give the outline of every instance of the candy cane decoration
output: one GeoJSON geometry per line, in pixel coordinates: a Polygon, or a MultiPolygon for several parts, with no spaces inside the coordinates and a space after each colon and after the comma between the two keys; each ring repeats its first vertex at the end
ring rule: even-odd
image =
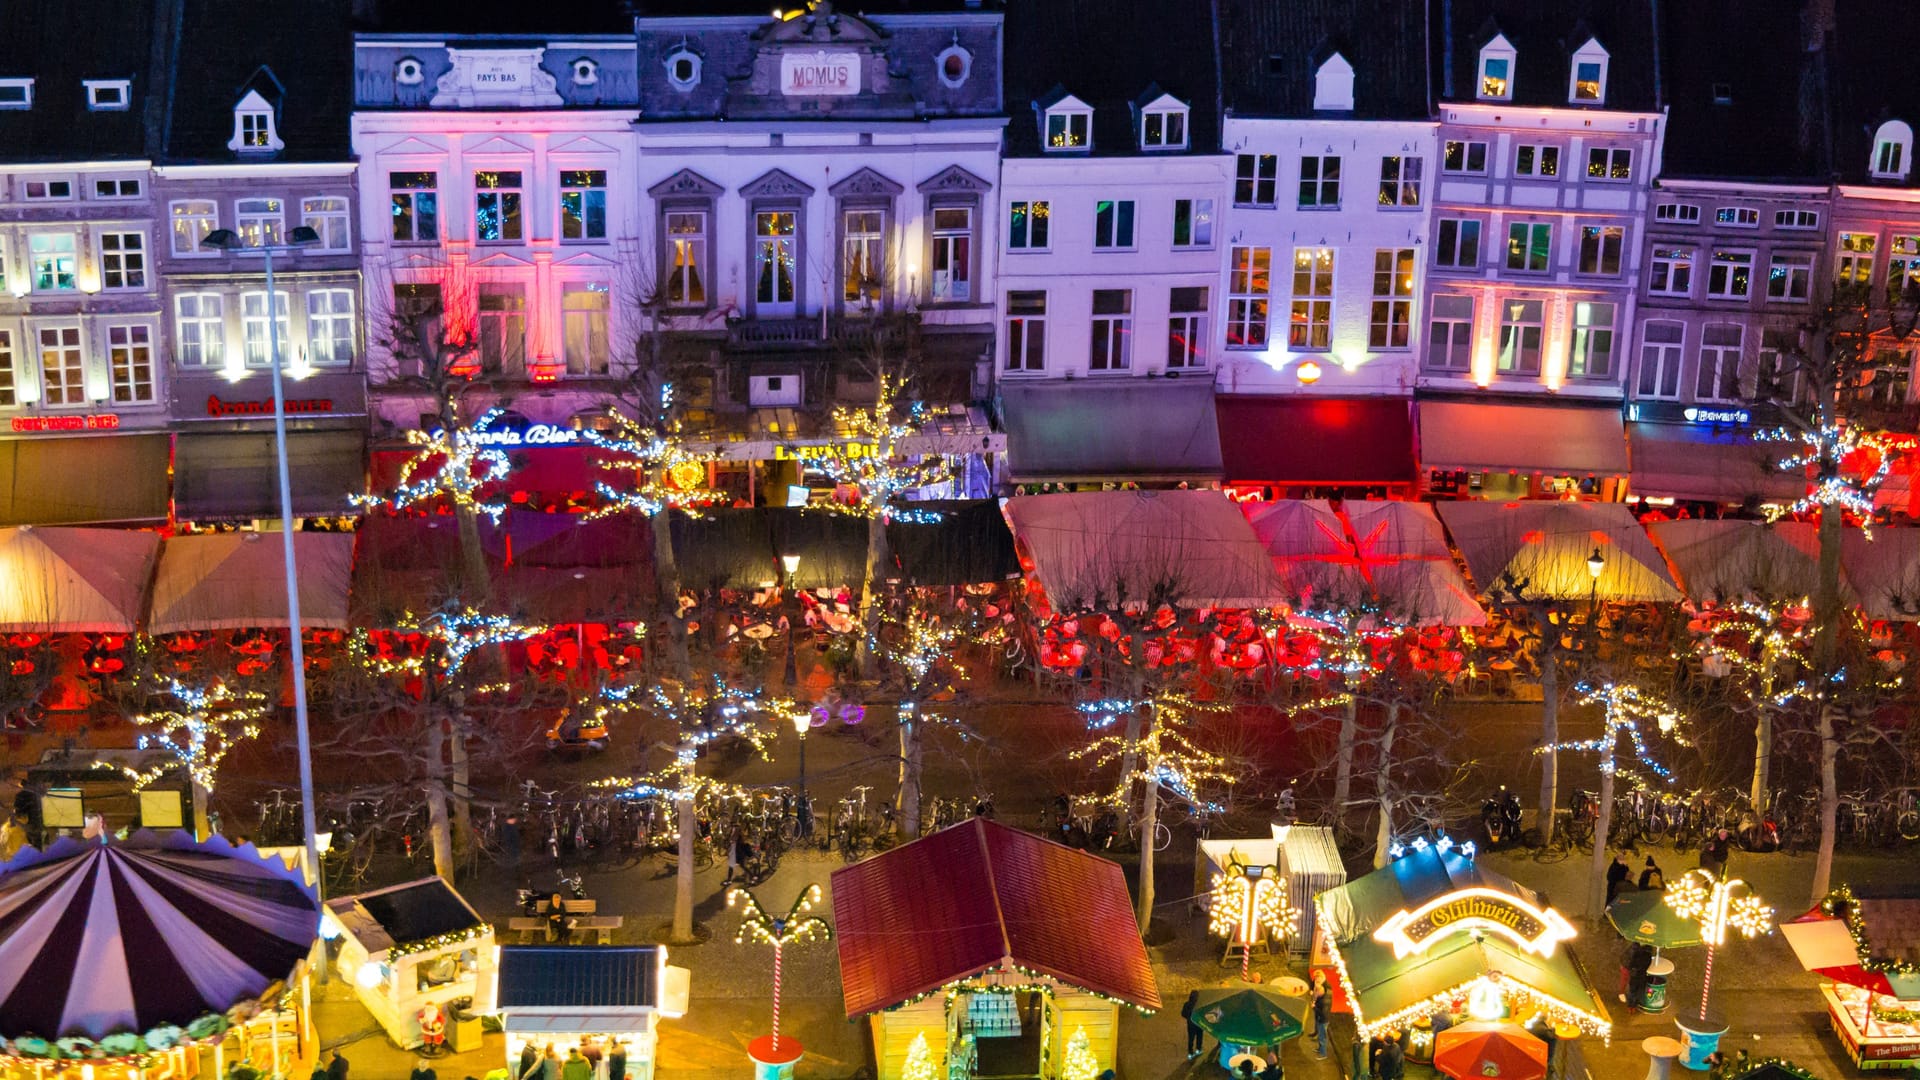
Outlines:
{"type": "Polygon", "coordinates": [[[803,889],[783,918],[771,916],[752,893],[743,888],[731,888],[726,895],[729,908],[742,901],[743,915],[741,926],[736,935],[736,943],[745,943],[749,935],[756,941],[773,947],[773,999],[771,1033],[773,1050],[778,1051],[780,1039],[780,1010],[783,952],[787,945],[831,938],[832,930],[822,918],[806,914],[821,897],[821,889],[816,883],[803,889]]]}

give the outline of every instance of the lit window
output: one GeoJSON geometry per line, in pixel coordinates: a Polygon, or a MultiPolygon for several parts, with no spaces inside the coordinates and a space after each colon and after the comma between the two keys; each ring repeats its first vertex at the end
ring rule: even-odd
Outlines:
{"type": "Polygon", "coordinates": [[[571,375],[603,375],[608,373],[610,356],[609,320],[611,307],[609,286],[601,283],[565,285],[562,298],[564,357],[567,373],[571,375]]]}
{"type": "Polygon", "coordinates": [[[142,289],[147,285],[145,261],[144,234],[139,232],[106,232],[99,235],[99,245],[102,285],[105,290],[142,289]]]}
{"type": "Polygon", "coordinates": [[[1049,246],[1050,203],[1043,201],[1023,201],[1011,202],[1009,212],[1008,247],[1012,250],[1046,250],[1049,246]]]}
{"type": "Polygon", "coordinates": [[[1578,301],[1574,303],[1574,315],[1568,362],[1568,375],[1577,378],[1611,378],[1614,347],[1616,305],[1612,303],[1578,301]]]}
{"type": "Polygon", "coordinates": [[[482,369],[489,374],[524,375],[526,370],[525,338],[526,326],[526,298],[523,286],[517,284],[483,283],[479,286],[478,304],[479,338],[482,369]]]}
{"type": "Polygon", "coordinates": [[[885,258],[884,211],[879,209],[855,209],[845,211],[842,216],[843,300],[871,305],[881,301],[885,258]]]}
{"type": "Polygon", "coordinates": [[[1414,283],[1414,250],[1410,248],[1398,249],[1380,249],[1376,251],[1369,329],[1369,346],[1376,349],[1401,349],[1410,346],[1410,324],[1414,283]]]}
{"type": "Polygon", "coordinates": [[[517,171],[482,171],[474,173],[475,193],[475,238],[481,242],[511,242],[522,240],[522,174],[517,171]]]}
{"type": "Polygon", "coordinates": [[[1501,373],[1538,375],[1540,371],[1543,325],[1544,303],[1538,300],[1507,299],[1501,302],[1501,332],[1496,364],[1501,373]]]}
{"type": "Polygon", "coordinates": [[[1890,235],[1888,270],[1886,280],[1887,299],[1890,306],[1914,299],[1920,287],[1920,235],[1890,235]]]}
{"type": "Polygon", "coordinates": [[[1266,348],[1269,336],[1269,310],[1271,290],[1270,272],[1271,252],[1268,247],[1234,247],[1231,252],[1226,344],[1228,348],[1266,348]]]}
{"type": "Polygon", "coordinates": [[[1690,294],[1692,272],[1695,253],[1691,248],[1656,248],[1651,251],[1648,287],[1649,294],[1673,296],[1686,296],[1690,294]]]}
{"type": "Polygon", "coordinates": [[[1481,51],[1477,97],[1486,100],[1509,100],[1512,94],[1512,80],[1515,52],[1503,36],[1497,36],[1481,51]]]}
{"type": "Polygon", "coordinates": [[[1451,294],[1436,294],[1433,298],[1427,354],[1427,367],[1450,371],[1466,371],[1470,368],[1474,314],[1474,299],[1470,296],[1451,294]]]}
{"type": "Polygon", "coordinates": [[[176,256],[203,256],[213,254],[202,247],[202,241],[217,228],[217,205],[211,200],[186,200],[171,203],[169,209],[172,234],[172,253],[176,256]]]}
{"type": "Polygon", "coordinates": [[[1045,112],[1044,129],[1044,147],[1047,152],[1061,152],[1084,151],[1090,149],[1090,132],[1091,110],[1083,106],[1057,106],[1045,112]]]}
{"type": "Polygon", "coordinates": [[[1625,148],[1606,148],[1598,147],[1589,149],[1587,175],[1589,180],[1617,182],[1631,180],[1633,150],[1625,148]]]}
{"type": "Polygon", "coordinates": [[[245,245],[252,248],[283,243],[284,217],[284,205],[282,200],[274,198],[238,199],[235,204],[236,230],[245,245]]]}
{"type": "Polygon", "coordinates": [[[75,235],[69,232],[32,234],[29,241],[29,250],[35,291],[66,291],[76,289],[77,248],[75,235]]]}
{"type": "Polygon", "coordinates": [[[151,328],[143,324],[110,326],[107,330],[112,401],[117,404],[140,404],[153,402],[155,398],[154,369],[152,353],[151,328]]]}
{"type": "Polygon", "coordinates": [[[1443,147],[1443,171],[1449,173],[1474,174],[1485,174],[1487,170],[1487,157],[1488,143],[1480,141],[1447,140],[1443,147]]]}
{"type": "Polygon", "coordinates": [[[228,144],[229,149],[239,153],[270,153],[284,149],[284,144],[277,134],[273,109],[257,91],[249,91],[235,108],[233,135],[228,144]]]}
{"type": "Polygon", "coordinates": [[[971,254],[972,224],[971,209],[966,207],[936,207],[932,210],[930,296],[933,302],[965,302],[971,300],[971,254]]]}
{"type": "Polygon", "coordinates": [[[1094,247],[1098,249],[1131,249],[1134,245],[1134,215],[1135,205],[1132,200],[1097,200],[1094,247]]]}
{"type": "Polygon", "coordinates": [[[1005,369],[1010,372],[1041,372],[1045,366],[1046,292],[1035,291],[1012,291],[1007,294],[1007,340],[1008,346],[1005,369]]]}
{"type": "Polygon", "coordinates": [[[1836,260],[1836,288],[1843,290],[1865,290],[1871,286],[1877,240],[1876,234],[1842,233],[1839,238],[1836,260]]]}
{"type": "Polygon", "coordinates": [[[1182,149],[1187,146],[1187,123],[1188,111],[1185,107],[1152,108],[1142,113],[1141,145],[1143,150],[1182,149]]]}
{"type": "Polygon", "coordinates": [[[1205,367],[1205,348],[1207,339],[1206,320],[1209,290],[1206,286],[1172,287],[1169,297],[1169,320],[1167,362],[1168,369],[1192,369],[1205,367]]]}
{"type": "Polygon", "coordinates": [[[437,242],[437,174],[433,172],[390,172],[390,207],[393,241],[400,243],[437,242]]]}
{"type": "Polygon", "coordinates": [[[1720,207],[1716,209],[1715,223],[1719,225],[1740,228],[1758,228],[1760,220],[1759,212],[1756,208],[1746,207],[1720,207]]]}
{"type": "Polygon", "coordinates": [[[1506,269],[1530,273],[1546,273],[1550,267],[1552,248],[1552,223],[1514,223],[1509,225],[1509,240],[1506,263],[1506,269]]]}
{"type": "Polygon", "coordinates": [[[290,344],[289,297],[288,292],[276,290],[273,299],[273,319],[270,327],[267,306],[267,294],[263,291],[242,292],[241,302],[244,354],[246,365],[263,368],[270,364],[276,339],[283,357],[290,344]]]}
{"type": "Polygon", "coordinates": [[[353,294],[349,289],[317,289],[307,293],[308,351],[310,363],[316,366],[346,366],[352,364],[355,354],[355,328],[353,294]]]}
{"type": "Polygon", "coordinates": [[[1479,266],[1480,239],[1482,223],[1475,219],[1440,219],[1436,230],[1435,265],[1444,267],[1469,269],[1479,266]]]}
{"type": "Polygon", "coordinates": [[[1750,295],[1753,254],[1749,252],[1714,251],[1710,264],[1708,276],[1708,297],[1722,299],[1744,299],[1750,295]]]}
{"type": "Polygon", "coordinates": [[[1213,237],[1214,201],[1209,198],[1196,199],[1175,199],[1174,204],[1173,247],[1178,248],[1206,248],[1212,246],[1213,237]]]}
{"type": "Polygon", "coordinates": [[[1523,144],[1516,149],[1514,175],[1538,178],[1557,178],[1559,174],[1560,147],[1552,145],[1523,144]]]}
{"type": "Polygon", "coordinates": [[[225,336],[222,296],[215,293],[187,293],[176,296],[176,361],[183,366],[199,368],[217,368],[223,364],[225,336]]]}
{"type": "Polygon", "coordinates": [[[1277,154],[1238,154],[1236,161],[1235,205],[1270,207],[1276,205],[1277,193],[1277,154]]]}
{"type": "Polygon", "coordinates": [[[1813,258],[1810,254],[1775,252],[1770,259],[1767,296],[1773,300],[1804,303],[1809,300],[1813,258]]]}
{"type": "Polygon", "coordinates": [[[84,365],[79,327],[43,327],[38,332],[39,341],[42,399],[48,406],[64,406],[83,405],[87,400],[84,385],[84,365]]]}
{"type": "Polygon", "coordinates": [[[1585,275],[1611,276],[1619,274],[1621,268],[1625,231],[1623,226],[1612,225],[1600,226],[1581,226],[1578,272],[1585,275]]]}
{"type": "Polygon", "coordinates": [[[1609,55],[1596,40],[1589,39],[1571,58],[1568,100],[1572,104],[1595,105],[1605,100],[1609,55]]]}
{"type": "Polygon", "coordinates": [[[1330,347],[1334,261],[1334,251],[1330,248],[1303,248],[1294,250],[1293,289],[1289,328],[1289,346],[1296,349],[1323,350],[1330,347]]]}
{"type": "Polygon", "coordinates": [[[1645,324],[1636,391],[1637,396],[1648,398],[1678,398],[1685,332],[1685,324],[1675,321],[1650,321],[1645,324]]]}
{"type": "Polygon", "coordinates": [[[1382,160],[1379,193],[1379,205],[1385,207],[1416,208],[1422,205],[1423,158],[1416,156],[1384,156],[1382,160]]]}
{"type": "Polygon", "coordinates": [[[93,111],[125,111],[130,105],[130,80],[86,80],[82,82],[86,91],[88,108],[93,111]]]}
{"type": "Polygon", "coordinates": [[[797,300],[796,234],[797,215],[791,211],[763,211],[755,214],[754,297],[757,304],[769,309],[791,308],[797,300]]]}
{"type": "Polygon", "coordinates": [[[1341,157],[1330,156],[1306,156],[1301,159],[1298,206],[1302,208],[1338,208],[1340,200],[1341,157]]]}
{"type": "Polygon", "coordinates": [[[667,246],[665,257],[667,272],[666,302],[673,306],[703,306],[708,302],[704,284],[707,277],[707,216],[704,211],[667,212],[665,219],[667,246]]]}
{"type": "Polygon", "coordinates": [[[1131,319],[1131,289],[1093,291],[1089,368],[1093,371],[1124,371],[1130,369],[1131,319]]]}
{"type": "Polygon", "coordinates": [[[606,238],[606,205],[607,191],[606,172],[602,170],[567,170],[560,173],[561,240],[596,240],[606,238]]]}
{"type": "Polygon", "coordinates": [[[348,201],[341,197],[313,197],[303,199],[301,205],[302,224],[313,229],[320,238],[315,250],[343,252],[351,249],[351,239],[348,201]]]}

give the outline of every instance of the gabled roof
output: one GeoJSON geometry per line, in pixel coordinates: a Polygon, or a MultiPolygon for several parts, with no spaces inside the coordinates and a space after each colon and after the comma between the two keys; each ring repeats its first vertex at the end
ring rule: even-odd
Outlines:
{"type": "Polygon", "coordinates": [[[663,950],[658,946],[601,947],[543,946],[502,946],[499,958],[497,1004],[503,1009],[656,1008],[659,1004],[659,976],[663,950]]]}
{"type": "Polygon", "coordinates": [[[1823,178],[1824,136],[1814,57],[1802,47],[1800,0],[1693,0],[1661,6],[1661,46],[1669,119],[1663,154],[1663,175],[1689,178],[1810,180],[1823,178]],[[1729,26],[1740,26],[1740,48],[1727,48],[1729,26]]]}
{"type": "Polygon", "coordinates": [[[1548,4],[1535,0],[1430,0],[1432,25],[1428,44],[1433,60],[1433,93],[1436,101],[1474,102],[1480,49],[1497,34],[1504,35],[1516,50],[1512,103],[1525,106],[1572,107],[1568,101],[1571,58],[1591,37],[1609,53],[1605,98],[1599,107],[1607,110],[1657,112],[1664,98],[1655,80],[1659,70],[1653,55],[1657,38],[1653,0],[1559,0],[1548,4]]]}
{"type": "Polygon", "coordinates": [[[0,35],[0,78],[34,78],[31,109],[0,109],[0,161],[27,162],[93,161],[149,158],[148,109],[159,106],[154,97],[156,37],[153,0],[11,0],[0,10],[5,32],[0,35]],[[90,111],[83,80],[129,79],[132,85],[128,109],[90,111]]]}
{"type": "MultiPolygon", "coordinates": [[[[351,160],[349,133],[353,55],[350,0],[303,0],[290,4],[263,3],[258,0],[180,0],[179,62],[174,66],[158,161],[172,164],[235,162],[243,157],[228,146],[234,134],[234,109],[251,91],[275,110],[275,134],[285,145],[271,160],[295,162],[343,162],[351,160]]],[[[260,160],[260,153],[248,153],[247,160],[260,160]]]]}
{"type": "MultiPolygon", "coordinates": [[[[1833,107],[1833,170],[1845,181],[1866,183],[1874,133],[1883,120],[1900,119],[1920,131],[1920,82],[1912,77],[1913,56],[1920,53],[1920,19],[1915,19],[1913,6],[1897,0],[1835,0],[1836,24],[1828,66],[1833,107]]],[[[1911,171],[1906,186],[1920,186],[1911,171]]]]}
{"type": "Polygon", "coordinates": [[[1425,27],[1421,5],[1400,0],[1297,0],[1279,4],[1266,0],[1220,0],[1222,79],[1225,107],[1233,115],[1288,118],[1314,116],[1315,74],[1325,59],[1338,51],[1354,70],[1354,111],[1337,114],[1361,119],[1426,119],[1430,114],[1426,93],[1425,27]]]}
{"type": "Polygon", "coordinates": [[[431,877],[361,894],[327,900],[328,911],[370,953],[377,953],[389,948],[484,926],[484,921],[464,898],[441,878],[431,877]]]}
{"type": "Polygon", "coordinates": [[[833,906],[847,1016],[854,1019],[1009,963],[1066,984],[1150,1009],[1161,1006],[1152,970],[1135,921],[1124,876],[1116,863],[978,817],[833,873],[833,906]]]}
{"type": "MultiPolygon", "coordinates": [[[[1005,6],[1004,98],[1010,118],[1005,141],[1011,156],[1038,156],[1042,153],[1039,111],[1058,100],[1055,93],[1069,93],[1092,108],[1092,154],[1099,156],[1141,154],[1136,104],[1151,86],[1189,105],[1187,153],[1219,153],[1219,137],[1213,40],[1206,8],[1189,0],[1023,0],[1005,6]]],[[[1153,157],[1183,151],[1152,151],[1153,157]]]]}

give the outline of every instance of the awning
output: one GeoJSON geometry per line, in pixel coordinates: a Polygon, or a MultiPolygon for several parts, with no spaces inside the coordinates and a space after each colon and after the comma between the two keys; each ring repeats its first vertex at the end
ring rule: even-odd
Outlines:
{"type": "Polygon", "coordinates": [[[1729,519],[1653,521],[1647,529],[1668,557],[1689,600],[1718,603],[1742,600],[1786,600],[1813,596],[1818,590],[1818,549],[1817,524],[1787,521],[1774,523],[1729,519]]]}
{"type": "Polygon", "coordinates": [[[1016,497],[1008,502],[1008,516],[1046,594],[1057,610],[1103,609],[1134,603],[1171,604],[1180,607],[1259,608],[1285,603],[1287,598],[1266,549],[1236,505],[1219,492],[1199,490],[1123,491],[1076,492],[1016,497]]]}
{"type": "Polygon", "coordinates": [[[1148,481],[1215,480],[1221,476],[1221,454],[1211,379],[1203,378],[1175,380],[1134,378],[1077,380],[1047,384],[1003,383],[1000,393],[1007,436],[1010,477],[1015,482],[1074,481],[1148,481]]]}
{"type": "Polygon", "coordinates": [[[61,525],[164,521],[167,517],[170,440],[166,433],[60,438],[19,438],[0,441],[0,525],[61,525]]]}
{"type": "Polygon", "coordinates": [[[1770,502],[1792,502],[1808,489],[1804,478],[1780,471],[1776,464],[1785,454],[1780,446],[1757,443],[1738,430],[1665,423],[1637,422],[1627,425],[1631,461],[1630,486],[1635,495],[1721,503],[1741,503],[1751,495],[1770,502]]]}
{"type": "MultiPolygon", "coordinates": [[[[176,518],[191,521],[280,517],[276,440],[272,433],[246,432],[213,434],[179,434],[174,459],[174,505],[176,518]]],[[[355,429],[288,432],[287,446],[293,510],[296,517],[345,515],[351,511],[348,495],[364,492],[366,475],[365,432],[355,429]]]]}
{"type": "Polygon", "coordinates": [[[1396,621],[1411,625],[1485,625],[1486,617],[1454,563],[1439,522],[1428,505],[1410,502],[1346,500],[1337,512],[1326,500],[1279,500],[1274,502],[1241,504],[1252,526],[1273,557],[1274,565],[1296,610],[1350,610],[1371,602],[1396,621]]]}
{"type": "Polygon", "coordinates": [[[1870,539],[1858,529],[1848,529],[1843,537],[1842,566],[1845,577],[1858,595],[1861,609],[1869,618],[1899,621],[1920,621],[1920,527],[1873,528],[1870,539]]]}
{"type": "Polygon", "coordinates": [[[1227,482],[1329,485],[1386,485],[1411,483],[1415,478],[1412,419],[1405,398],[1353,398],[1220,396],[1215,401],[1224,477],[1227,482]]]}
{"type": "Polygon", "coordinates": [[[1559,476],[1619,476],[1630,472],[1623,420],[1617,404],[1580,405],[1571,403],[1547,405],[1426,400],[1417,404],[1420,465],[1427,469],[1496,472],[1538,473],[1559,476]]]}
{"type": "Polygon", "coordinates": [[[1509,593],[1528,599],[1672,602],[1681,598],[1663,559],[1625,504],[1542,500],[1523,500],[1506,503],[1476,501],[1439,503],[1438,510],[1482,595],[1509,593]],[[1602,559],[1600,575],[1594,577],[1588,560],[1597,552],[1602,559]]]}
{"type": "Polygon", "coordinates": [[[1251,527],[1271,557],[1289,605],[1297,609],[1331,610],[1355,607],[1371,599],[1371,590],[1346,535],[1345,525],[1327,500],[1281,500],[1240,504],[1251,527]]]}
{"type": "MultiPolygon", "coordinates": [[[[159,560],[148,624],[150,634],[249,628],[285,628],[288,624],[282,536],[276,533],[245,532],[174,536],[166,540],[159,560]]],[[[348,600],[354,538],[350,533],[302,533],[293,534],[302,624],[309,627],[345,628],[348,624],[348,600]]]]}
{"type": "Polygon", "coordinates": [[[652,1008],[583,1012],[536,1012],[521,1010],[507,1011],[501,1024],[504,1032],[524,1035],[599,1034],[619,1034],[642,1033],[651,1030],[651,1019],[656,1013],[652,1008]]]}
{"type": "Polygon", "coordinates": [[[0,530],[0,632],[69,633],[128,633],[136,629],[161,539],[154,532],[60,527],[19,527],[0,530]]]}

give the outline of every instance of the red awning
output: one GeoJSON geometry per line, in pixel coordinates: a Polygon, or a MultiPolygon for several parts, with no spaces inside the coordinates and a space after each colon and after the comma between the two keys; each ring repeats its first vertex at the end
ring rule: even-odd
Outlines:
{"type": "Polygon", "coordinates": [[[856,1019],[1008,962],[1066,984],[1155,1010],[1162,1004],[1132,909],[1123,872],[1117,864],[978,817],[833,873],[833,904],[847,1016],[856,1019]]]}
{"type": "Polygon", "coordinates": [[[1403,398],[1341,398],[1218,396],[1215,401],[1225,479],[1229,483],[1272,483],[1326,485],[1378,485],[1411,483],[1415,477],[1412,424],[1408,402],[1403,398]]]}

